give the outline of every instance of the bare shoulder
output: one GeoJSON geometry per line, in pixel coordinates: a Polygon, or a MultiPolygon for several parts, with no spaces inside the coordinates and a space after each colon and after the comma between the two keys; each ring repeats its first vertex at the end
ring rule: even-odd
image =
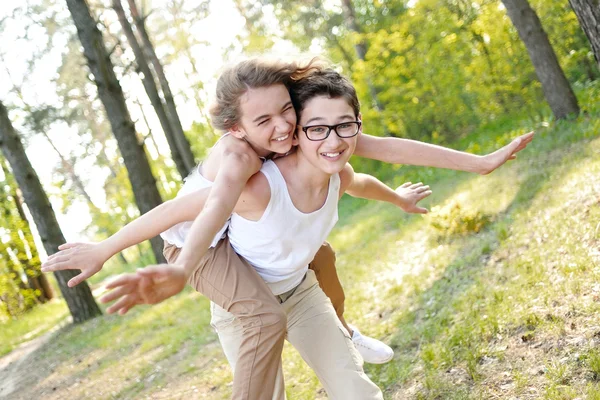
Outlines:
{"type": "Polygon", "coordinates": [[[354,178],[354,171],[352,166],[348,163],[347,162],[345,166],[339,174],[340,178],[340,196],[345,192],[352,183],[354,178]]]}

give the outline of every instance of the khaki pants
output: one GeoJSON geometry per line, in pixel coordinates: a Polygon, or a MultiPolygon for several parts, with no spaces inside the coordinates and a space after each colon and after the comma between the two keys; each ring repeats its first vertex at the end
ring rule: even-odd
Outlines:
{"type": "MultiPolygon", "coordinates": [[[[320,287],[312,270],[308,270],[305,280],[300,284],[289,298],[281,304],[287,316],[287,340],[298,350],[302,357],[314,371],[331,399],[355,400],[383,399],[382,393],[363,371],[363,361],[354,346],[347,330],[341,323],[331,302],[320,287]]],[[[244,329],[240,320],[231,313],[214,304],[211,307],[212,315],[211,324],[216,330],[227,358],[231,365],[237,372],[238,352],[244,329]]],[[[279,362],[276,388],[273,399],[284,399],[283,376],[281,372],[281,362],[279,362]]]]}
{"type": "MultiPolygon", "coordinates": [[[[229,238],[225,238],[207,252],[199,262],[189,281],[190,285],[222,309],[226,310],[239,319],[239,324],[243,329],[237,343],[236,362],[232,364],[234,373],[233,392],[232,399],[272,399],[276,389],[282,391],[284,386],[276,387],[277,378],[287,323],[287,318],[285,312],[270,290],[255,270],[242,258],[237,255],[229,243],[229,238]]],[[[335,254],[326,242],[318,252],[310,266],[315,272],[324,291],[332,300],[339,317],[343,320],[344,294],[335,269],[335,254]]],[[[181,249],[165,242],[164,256],[170,264],[175,262],[181,249]]],[[[226,357],[231,361],[226,349],[226,357]]]]}

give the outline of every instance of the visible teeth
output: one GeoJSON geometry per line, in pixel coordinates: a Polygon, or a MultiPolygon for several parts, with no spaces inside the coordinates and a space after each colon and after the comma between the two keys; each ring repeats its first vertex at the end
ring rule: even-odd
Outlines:
{"type": "Polygon", "coordinates": [[[334,153],[323,153],[321,154],[327,157],[336,157],[341,154],[341,152],[338,152],[334,153]]]}
{"type": "Polygon", "coordinates": [[[290,136],[288,135],[274,139],[272,140],[277,141],[283,141],[285,140],[290,136]]]}

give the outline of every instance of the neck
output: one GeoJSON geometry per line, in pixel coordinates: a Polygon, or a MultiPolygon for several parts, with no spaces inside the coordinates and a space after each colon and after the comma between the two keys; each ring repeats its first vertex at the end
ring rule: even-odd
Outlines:
{"type": "Polygon", "coordinates": [[[308,191],[318,191],[328,187],[331,174],[325,172],[313,165],[305,158],[304,158],[300,149],[296,151],[288,156],[287,155],[283,161],[285,164],[285,169],[289,175],[285,177],[287,182],[295,186],[302,187],[308,191]]]}

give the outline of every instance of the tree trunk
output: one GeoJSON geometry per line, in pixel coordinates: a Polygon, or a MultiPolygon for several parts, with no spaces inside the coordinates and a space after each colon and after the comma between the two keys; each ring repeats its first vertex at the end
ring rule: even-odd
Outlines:
{"type": "Polygon", "coordinates": [[[545,97],[553,113],[557,119],[562,119],[571,114],[579,114],[579,109],[577,100],[567,79],[559,64],[555,53],[536,13],[530,6],[527,0],[502,0],[508,15],[525,45],[542,86],[545,97]]]}
{"type": "Polygon", "coordinates": [[[187,165],[182,153],[179,148],[176,138],[175,132],[171,123],[163,102],[158,91],[155,80],[144,53],[139,43],[125,14],[121,4],[121,0],[113,0],[113,8],[117,15],[123,31],[126,37],[128,42],[134,53],[138,69],[142,74],[142,82],[147,95],[156,113],[164,133],[167,139],[173,160],[180,174],[182,179],[187,176],[190,170],[187,165]]]}
{"type": "MultiPolygon", "coordinates": [[[[113,65],[103,42],[101,33],[91,15],[87,2],[83,0],[67,0],[67,4],[78,32],[78,36],[83,46],[84,55],[93,74],[99,97],[103,104],[113,132],[117,140],[120,151],[127,169],[138,208],[142,214],[161,204],[162,200],[158,191],[155,179],[151,172],[150,166],[142,145],[138,141],[134,125],[127,109],[123,92],[114,72],[113,65]]],[[[153,252],[158,263],[165,262],[162,252],[162,240],[159,236],[151,240],[153,252]]]]}
{"type": "MultiPolygon", "coordinates": [[[[11,167],[14,176],[32,215],[45,249],[49,255],[55,253],[60,245],[65,241],[48,198],[44,191],[37,175],[27,157],[23,146],[8,117],[8,112],[0,101],[0,147],[11,167]]],[[[79,323],[102,314],[94,299],[87,283],[83,283],[71,289],[67,285],[68,280],[77,275],[79,271],[72,270],[54,272],[61,291],[71,313],[74,322],[79,323]]]]}
{"type": "Polygon", "coordinates": [[[141,39],[143,48],[148,56],[158,78],[166,105],[170,122],[180,155],[183,159],[187,169],[186,173],[181,176],[186,177],[196,165],[190,144],[184,133],[182,126],[175,104],[173,95],[162,65],[155,51],[152,43],[145,27],[145,21],[138,11],[136,4],[134,0],[128,0],[128,2],[131,14],[141,39]]]}
{"type": "Polygon", "coordinates": [[[600,2],[597,0],[569,0],[569,2],[576,15],[579,22],[591,45],[594,56],[600,68],[600,2]]]}

